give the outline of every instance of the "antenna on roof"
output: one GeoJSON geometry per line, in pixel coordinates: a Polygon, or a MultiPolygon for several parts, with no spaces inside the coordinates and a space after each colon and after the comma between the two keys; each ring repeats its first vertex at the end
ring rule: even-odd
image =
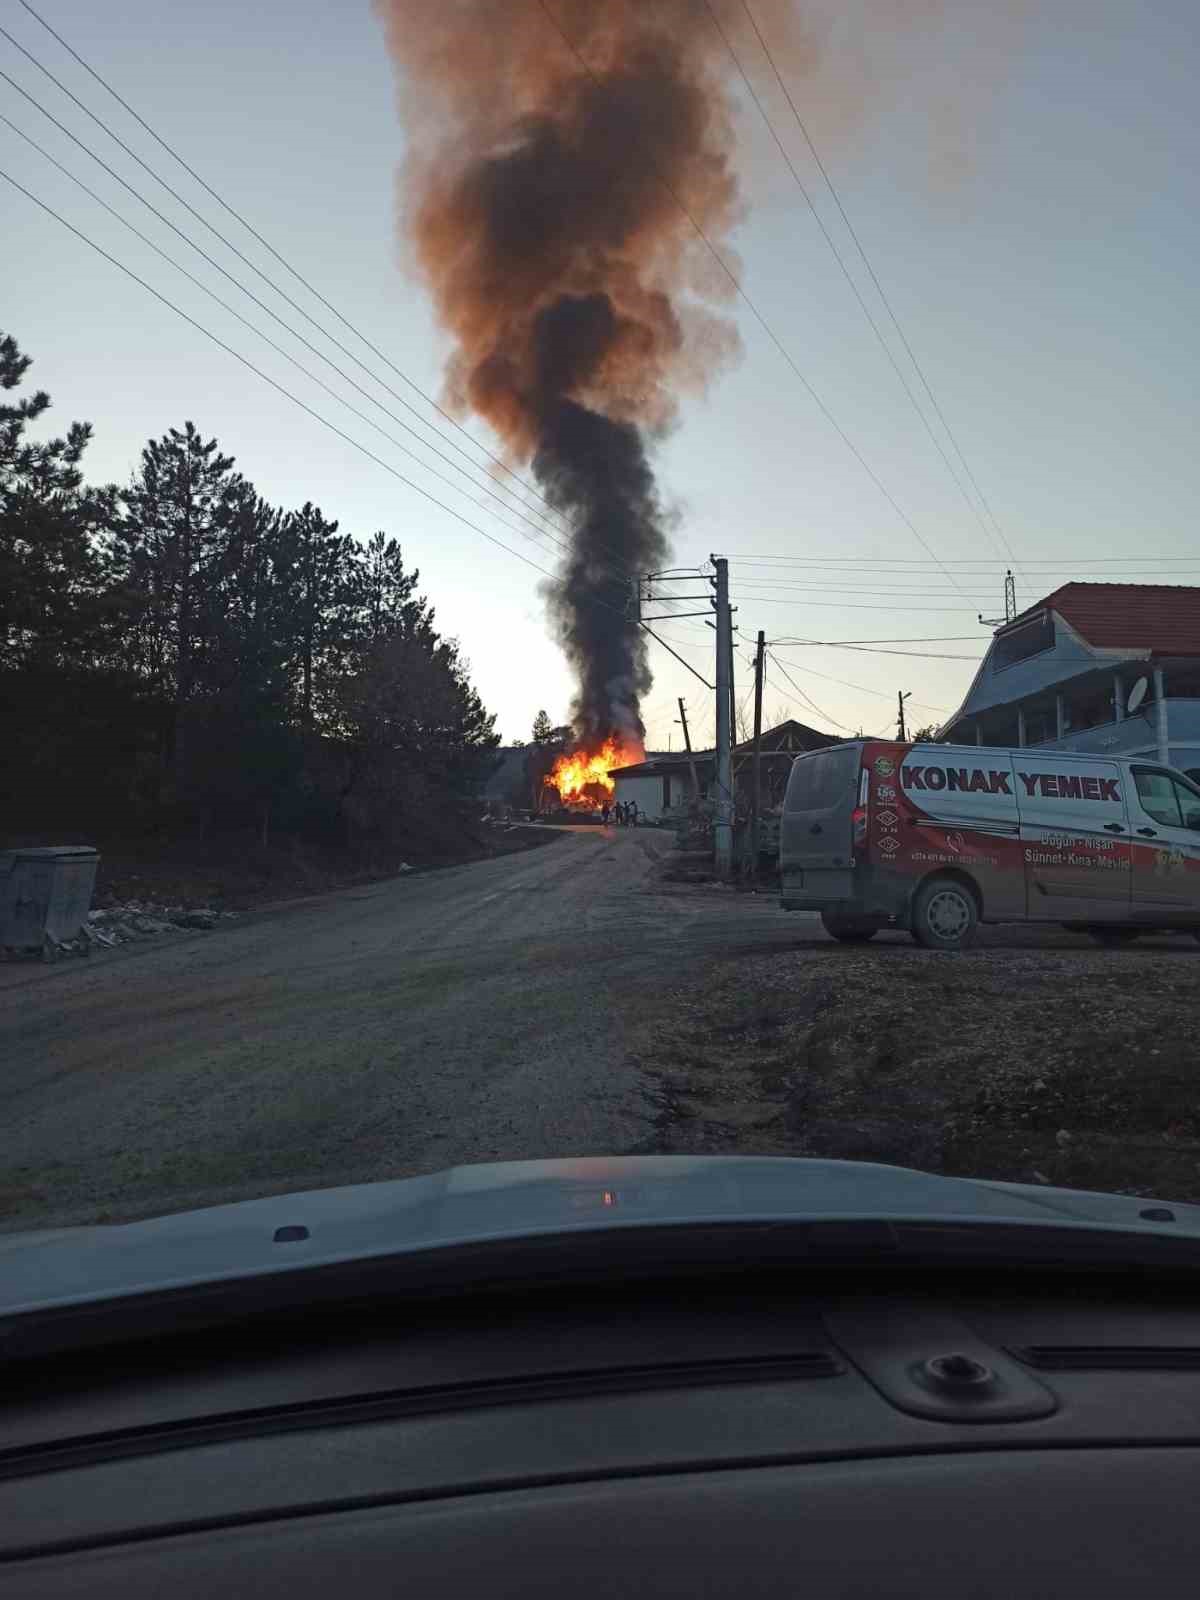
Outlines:
{"type": "Polygon", "coordinates": [[[998,628],[1006,625],[1014,620],[1017,614],[1015,594],[1015,582],[1012,570],[1008,569],[1005,576],[1004,598],[1005,610],[1005,616],[1001,618],[985,619],[981,613],[977,614],[979,623],[993,628],[998,628]]]}

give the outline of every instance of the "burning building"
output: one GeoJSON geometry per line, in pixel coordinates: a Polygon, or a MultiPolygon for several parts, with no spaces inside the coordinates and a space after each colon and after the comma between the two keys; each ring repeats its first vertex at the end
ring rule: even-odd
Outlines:
{"type": "Polygon", "coordinates": [[[564,754],[557,759],[547,780],[547,786],[557,792],[562,804],[568,808],[595,810],[612,803],[615,784],[610,772],[632,760],[641,759],[642,748],[640,740],[636,746],[610,738],[590,750],[584,741],[576,751],[564,754]],[[639,755],[630,755],[633,750],[639,751],[639,755]]]}

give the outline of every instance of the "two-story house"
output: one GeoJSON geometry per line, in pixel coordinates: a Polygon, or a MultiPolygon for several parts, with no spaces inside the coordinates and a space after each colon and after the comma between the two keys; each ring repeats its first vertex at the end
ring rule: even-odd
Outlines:
{"type": "Polygon", "coordinates": [[[938,733],[942,740],[998,746],[1039,746],[1081,752],[1146,756],[1182,770],[1200,781],[1200,587],[1075,582],[1066,584],[998,630],[963,703],[938,733]]]}

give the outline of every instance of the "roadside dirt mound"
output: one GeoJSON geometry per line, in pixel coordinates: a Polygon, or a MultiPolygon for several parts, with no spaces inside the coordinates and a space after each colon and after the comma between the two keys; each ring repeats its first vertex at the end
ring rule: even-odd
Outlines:
{"type": "Polygon", "coordinates": [[[93,903],[102,910],[134,901],[152,901],[190,908],[205,907],[241,910],[385,879],[413,870],[425,870],[539,847],[559,837],[554,832],[522,825],[482,824],[472,833],[448,830],[436,849],[411,847],[374,858],[360,859],[287,841],[264,848],[252,840],[218,839],[203,845],[188,841],[97,841],[101,855],[93,903]]]}
{"type": "Polygon", "coordinates": [[[1141,952],[996,950],[947,955],[894,946],[861,951],[805,951],[719,964],[679,994],[675,1025],[657,1023],[639,1042],[637,1058],[652,1083],[656,1130],[645,1147],[663,1151],[809,1155],[888,1162],[948,1173],[1200,1199],[1200,1056],[1196,1044],[1200,955],[1183,947],[1141,952]]]}

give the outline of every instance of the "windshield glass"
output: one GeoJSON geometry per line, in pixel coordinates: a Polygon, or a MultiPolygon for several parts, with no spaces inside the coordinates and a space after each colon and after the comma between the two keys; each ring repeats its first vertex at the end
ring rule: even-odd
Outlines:
{"type": "Polygon", "coordinates": [[[0,364],[0,1232],[119,1221],[293,1191],[411,1177],[458,1165],[597,1156],[785,1156],[887,1163],[950,1176],[1200,1199],[1193,995],[1200,952],[1200,791],[1179,773],[1200,773],[1200,611],[1194,397],[1195,48],[1180,7],[1109,8],[1103,29],[1081,29],[1077,6],[877,6],[865,0],[390,0],[302,7],[21,0],[4,22],[4,280],[0,364]]]}

